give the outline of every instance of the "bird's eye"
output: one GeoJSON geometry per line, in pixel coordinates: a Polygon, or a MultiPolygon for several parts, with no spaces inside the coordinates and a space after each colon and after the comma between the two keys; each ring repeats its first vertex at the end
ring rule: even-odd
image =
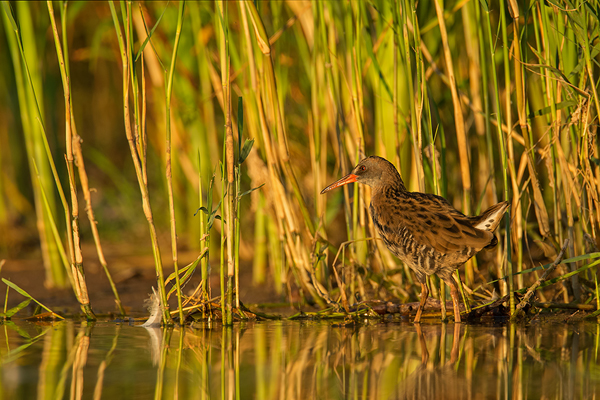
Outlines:
{"type": "Polygon", "coordinates": [[[363,165],[359,167],[360,171],[365,171],[366,170],[366,166],[363,165]]]}

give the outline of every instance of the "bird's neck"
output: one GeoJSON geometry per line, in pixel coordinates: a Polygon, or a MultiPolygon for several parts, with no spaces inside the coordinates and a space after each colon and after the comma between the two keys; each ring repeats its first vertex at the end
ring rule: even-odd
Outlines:
{"type": "Polygon", "coordinates": [[[408,192],[402,180],[399,175],[394,179],[389,179],[376,186],[372,188],[372,196],[375,197],[383,196],[388,197],[402,197],[408,194],[408,192]]]}

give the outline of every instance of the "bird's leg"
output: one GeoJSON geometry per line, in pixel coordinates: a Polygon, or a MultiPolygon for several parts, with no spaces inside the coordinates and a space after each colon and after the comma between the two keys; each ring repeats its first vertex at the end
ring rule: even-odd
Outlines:
{"type": "Polygon", "coordinates": [[[420,344],[422,353],[422,356],[421,365],[425,367],[428,361],[429,355],[426,343],[420,324],[416,324],[416,331],[419,337],[420,344]]]}
{"type": "Polygon", "coordinates": [[[455,324],[454,327],[454,331],[452,347],[450,360],[448,362],[450,365],[455,364],[458,359],[459,351],[460,333],[461,327],[460,329],[461,324],[455,324]]]}
{"type": "Polygon", "coordinates": [[[420,281],[421,287],[420,302],[414,322],[415,323],[420,323],[421,315],[428,297],[429,293],[428,287],[427,287],[426,283],[420,281]]]}
{"type": "Polygon", "coordinates": [[[451,292],[450,292],[453,304],[455,322],[461,322],[460,310],[459,301],[459,294],[457,285],[455,280],[451,274],[446,277],[442,278],[444,282],[448,284],[450,287],[451,292]]]}

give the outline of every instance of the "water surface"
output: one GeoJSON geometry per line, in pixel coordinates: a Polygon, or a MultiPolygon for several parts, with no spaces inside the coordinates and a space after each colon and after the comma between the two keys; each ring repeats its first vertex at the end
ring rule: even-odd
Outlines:
{"type": "Polygon", "coordinates": [[[509,325],[495,326],[455,324],[415,325],[404,323],[368,322],[354,327],[330,323],[286,321],[239,323],[230,328],[207,324],[185,329],[147,329],[122,323],[104,322],[92,325],[70,321],[42,325],[19,320],[3,324],[0,399],[150,399],[154,398],[207,399],[483,399],[535,398],[566,399],[598,398],[600,393],[600,363],[598,359],[600,325],[594,323],[509,325]]]}

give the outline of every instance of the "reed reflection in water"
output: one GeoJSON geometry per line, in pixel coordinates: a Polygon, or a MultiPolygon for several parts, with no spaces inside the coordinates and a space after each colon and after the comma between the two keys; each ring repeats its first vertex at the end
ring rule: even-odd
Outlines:
{"type": "Polygon", "coordinates": [[[599,342],[599,324],[543,324],[496,326],[445,324],[415,326],[411,324],[369,322],[350,327],[321,322],[270,322],[238,323],[228,329],[214,324],[182,329],[146,329],[118,323],[99,323],[89,326],[68,321],[49,326],[20,322],[3,324],[2,377],[1,399],[173,399],[410,399],[555,398],[574,399],[598,397],[600,393],[599,342]]]}

